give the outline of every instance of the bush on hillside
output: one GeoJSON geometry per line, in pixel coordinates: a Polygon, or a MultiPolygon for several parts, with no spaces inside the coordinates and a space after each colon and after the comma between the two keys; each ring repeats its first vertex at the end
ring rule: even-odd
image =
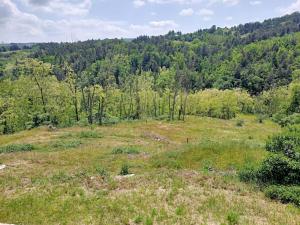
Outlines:
{"type": "Polygon", "coordinates": [[[284,114],[280,113],[278,114],[276,114],[273,119],[274,121],[274,122],[278,123],[281,127],[285,127],[295,125],[300,124],[300,113],[296,113],[289,115],[284,114]]]}
{"type": "Polygon", "coordinates": [[[290,127],[289,129],[269,139],[266,145],[266,150],[272,153],[268,158],[264,160],[259,168],[246,168],[239,173],[239,176],[242,181],[251,182],[255,182],[265,187],[266,186],[265,192],[267,196],[273,199],[277,199],[285,203],[291,202],[299,206],[300,206],[300,161],[300,131],[299,127],[290,127]]]}
{"type": "Polygon", "coordinates": [[[280,154],[276,154],[269,157],[263,162],[261,166],[258,170],[256,175],[258,181],[264,184],[300,184],[300,163],[285,156],[280,154]]]}
{"type": "Polygon", "coordinates": [[[274,136],[267,141],[266,148],[267,151],[275,153],[282,153],[289,158],[296,160],[300,160],[300,128],[293,126],[295,127],[291,127],[286,131],[282,133],[274,136]]]}
{"type": "Polygon", "coordinates": [[[284,203],[293,203],[298,206],[300,207],[300,187],[298,186],[283,186],[273,185],[266,188],[265,191],[266,196],[272,199],[276,199],[279,200],[284,203]]]}

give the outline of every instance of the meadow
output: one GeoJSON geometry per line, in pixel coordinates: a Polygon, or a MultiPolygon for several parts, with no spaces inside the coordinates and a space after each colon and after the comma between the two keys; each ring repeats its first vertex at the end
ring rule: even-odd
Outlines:
{"type": "Polygon", "coordinates": [[[255,116],[240,115],[236,118],[229,120],[190,116],[184,121],[175,121],[171,122],[154,120],[124,121],[114,125],[104,126],[79,126],[50,130],[46,126],[9,135],[0,135],[0,163],[8,166],[0,171],[0,222],[18,224],[160,224],[206,224],[251,225],[255,224],[300,225],[300,209],[291,204],[284,204],[268,199],[255,184],[247,184],[239,181],[237,172],[246,165],[257,166],[268,155],[265,146],[267,138],[282,131],[280,126],[266,119],[261,124],[255,116]]]}

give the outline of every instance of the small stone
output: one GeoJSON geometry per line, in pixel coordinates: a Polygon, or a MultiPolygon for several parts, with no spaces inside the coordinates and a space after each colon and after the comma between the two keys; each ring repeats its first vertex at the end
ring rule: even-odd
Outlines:
{"type": "Polygon", "coordinates": [[[126,175],[122,175],[116,176],[116,179],[119,180],[129,178],[135,176],[135,174],[130,174],[126,175]]]}
{"type": "MultiPolygon", "coordinates": [[[[2,170],[6,168],[6,165],[0,165],[0,170],[2,170]]],[[[0,225],[1,225],[1,224],[0,223],[0,225]]]]}

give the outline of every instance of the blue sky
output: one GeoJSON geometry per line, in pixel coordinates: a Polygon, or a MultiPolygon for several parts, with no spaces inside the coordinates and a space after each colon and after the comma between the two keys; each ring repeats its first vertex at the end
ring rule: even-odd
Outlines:
{"type": "Polygon", "coordinates": [[[73,41],[104,38],[130,38],[145,34],[150,35],[164,34],[171,30],[181,31],[185,33],[195,31],[199,29],[206,28],[216,25],[222,27],[235,25],[248,22],[259,21],[269,18],[280,16],[300,10],[300,0],[185,0],[0,0],[0,42],[37,42],[60,41],[73,41]]]}

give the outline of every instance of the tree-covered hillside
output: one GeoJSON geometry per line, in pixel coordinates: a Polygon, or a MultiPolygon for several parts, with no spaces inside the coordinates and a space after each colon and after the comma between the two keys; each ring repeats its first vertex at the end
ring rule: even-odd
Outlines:
{"type": "Polygon", "coordinates": [[[31,45],[15,44],[4,46],[0,55],[0,133],[9,133],[50,123],[59,126],[67,126],[77,123],[103,123],[127,119],[138,119],[146,117],[175,119],[184,120],[186,115],[198,115],[229,119],[240,113],[249,113],[264,114],[268,116],[281,115],[277,117],[280,121],[284,116],[299,112],[300,100],[297,100],[297,83],[300,77],[300,16],[299,12],[279,18],[267,20],[261,23],[250,23],[230,28],[211,28],[188,34],[170,32],[166,35],[152,37],[142,36],[132,40],[112,39],[87,41],[72,43],[47,43],[31,45]],[[288,110],[293,106],[293,110],[288,110]]]}
{"type": "Polygon", "coordinates": [[[92,40],[84,42],[70,43],[56,43],[38,44],[38,50],[33,52],[32,57],[51,63],[55,66],[55,74],[60,79],[65,78],[61,66],[66,62],[71,65],[78,76],[91,67],[92,63],[103,62],[109,63],[118,86],[129,74],[139,74],[143,71],[152,71],[154,78],[158,77],[163,67],[168,69],[178,66],[178,60],[183,59],[184,65],[192,75],[191,88],[195,90],[214,87],[223,89],[232,88],[244,88],[253,94],[257,94],[272,87],[288,84],[292,79],[292,72],[298,68],[298,55],[299,37],[297,33],[300,29],[300,12],[280,18],[266,20],[261,23],[250,23],[230,28],[218,28],[214,26],[209,29],[201,30],[194,33],[185,34],[170,32],[166,35],[153,37],[141,36],[131,41],[125,40],[92,40]]]}

